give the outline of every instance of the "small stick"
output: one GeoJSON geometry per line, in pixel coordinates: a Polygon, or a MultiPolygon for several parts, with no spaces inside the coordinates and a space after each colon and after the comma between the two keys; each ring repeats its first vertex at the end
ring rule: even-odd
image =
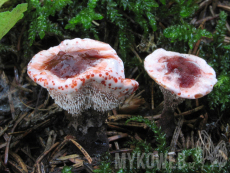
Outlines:
{"type": "MultiPolygon", "coordinates": [[[[10,135],[10,136],[6,142],[6,147],[5,151],[4,164],[7,165],[8,160],[8,156],[10,141],[11,141],[12,135],[10,135]]],[[[11,132],[12,134],[19,123],[27,114],[26,112],[25,114],[24,114],[20,117],[18,119],[15,123],[12,129],[11,128],[11,132]]]]}
{"type": "Polygon", "coordinates": [[[230,11],[230,7],[228,6],[223,5],[219,4],[218,3],[217,7],[222,8],[225,10],[230,11]]]}
{"type": "Polygon", "coordinates": [[[184,116],[189,115],[202,109],[203,109],[204,105],[202,105],[200,106],[195,108],[191,110],[184,112],[180,114],[174,115],[176,117],[184,116]]]}
{"type": "Polygon", "coordinates": [[[114,142],[114,143],[116,150],[119,150],[120,149],[119,145],[117,141],[114,142]]]}
{"type": "Polygon", "coordinates": [[[138,54],[132,46],[130,46],[131,51],[135,54],[138,59],[141,64],[142,62],[142,60],[138,54]]]}
{"type": "Polygon", "coordinates": [[[142,94],[142,93],[146,91],[144,90],[141,91],[137,94],[133,97],[136,98],[142,94]]]}
{"type": "Polygon", "coordinates": [[[132,116],[133,115],[125,114],[120,114],[116,115],[108,117],[108,120],[113,122],[121,119],[131,118],[132,116]]]}
{"type": "Polygon", "coordinates": [[[178,111],[180,115],[181,113],[181,109],[180,111],[179,107],[177,107],[177,111],[178,111]]]}
{"type": "Polygon", "coordinates": [[[157,115],[143,117],[150,120],[160,119],[161,118],[161,114],[159,114],[157,115]]]}
{"type": "Polygon", "coordinates": [[[135,133],[134,138],[139,141],[143,141],[139,136],[137,133],[135,133]]]}
{"type": "Polygon", "coordinates": [[[129,148],[128,148],[124,148],[122,149],[110,151],[111,154],[116,153],[130,153],[134,150],[129,148]]]}
{"type": "Polygon", "coordinates": [[[33,91],[29,89],[23,87],[12,82],[11,85],[12,86],[20,90],[27,92],[33,93],[33,91]]]}
{"type": "Polygon", "coordinates": [[[64,161],[65,160],[72,159],[80,157],[80,155],[76,154],[70,154],[72,155],[62,156],[55,159],[57,160],[64,161]]]}
{"type": "Polygon", "coordinates": [[[54,148],[60,143],[58,142],[57,141],[54,145],[49,148],[49,150],[44,151],[37,159],[35,163],[34,167],[36,167],[38,172],[40,173],[41,172],[39,163],[40,163],[43,158],[54,148]]]}
{"type": "Polygon", "coordinates": [[[190,136],[188,135],[186,139],[186,149],[189,149],[190,145],[189,146],[190,142],[190,136]]]}
{"type": "Polygon", "coordinates": [[[35,158],[32,157],[30,153],[28,153],[25,149],[21,148],[21,151],[25,154],[32,160],[34,161],[32,162],[36,162],[35,158]]]}
{"type": "MultiPolygon", "coordinates": [[[[23,169],[17,164],[14,162],[10,160],[8,161],[10,165],[14,168],[20,173],[25,173],[23,169]]],[[[29,171],[25,172],[28,173],[28,172],[29,171]]]]}
{"type": "Polygon", "coordinates": [[[126,129],[118,126],[107,123],[109,128],[115,129],[123,131],[130,131],[126,129]]]}
{"type": "Polygon", "coordinates": [[[172,138],[170,146],[170,151],[171,151],[175,152],[176,148],[176,143],[177,145],[178,138],[180,134],[182,125],[183,125],[184,118],[182,117],[179,121],[177,126],[174,132],[173,138],[172,138]]]}
{"type": "Polygon", "coordinates": [[[74,137],[70,135],[66,135],[68,136],[64,137],[64,139],[55,150],[51,153],[49,161],[53,160],[55,155],[55,153],[59,152],[67,143],[70,139],[71,138],[75,139],[74,138],[74,137]]]}
{"type": "Polygon", "coordinates": [[[131,122],[127,123],[123,123],[111,122],[107,122],[107,124],[113,125],[124,126],[139,127],[141,127],[145,129],[147,128],[147,125],[144,123],[131,122]]]}
{"type": "MultiPolygon", "coordinates": [[[[12,95],[10,94],[8,94],[8,99],[10,107],[12,118],[14,120],[16,115],[15,114],[15,110],[13,102],[12,95]]],[[[11,92],[12,88],[11,86],[9,92],[10,90],[11,92]]]]}
{"type": "Polygon", "coordinates": [[[106,133],[108,136],[117,135],[124,134],[121,132],[111,131],[107,131],[106,133]]]}
{"type": "Polygon", "coordinates": [[[184,124],[191,124],[196,122],[198,120],[196,119],[192,119],[190,120],[184,120],[184,124]]]}
{"type": "Polygon", "coordinates": [[[41,167],[40,165],[41,171],[43,173],[45,173],[45,167],[42,161],[41,163],[41,167]]]}
{"type": "Polygon", "coordinates": [[[45,121],[44,121],[39,124],[36,125],[29,129],[25,131],[25,133],[16,137],[15,137],[13,141],[16,141],[19,142],[17,141],[23,138],[33,131],[34,130],[43,125],[49,122],[51,120],[49,119],[45,121]]]}
{"type": "Polygon", "coordinates": [[[96,25],[96,26],[100,26],[100,24],[93,20],[92,23],[96,25]]]}
{"type": "MultiPolygon", "coordinates": [[[[3,98],[8,97],[8,94],[12,94],[18,91],[18,89],[13,89],[15,90],[12,90],[5,94],[1,96],[1,99],[5,99],[3,98]]],[[[22,86],[24,88],[29,86],[31,84],[26,84],[22,86]]]]}
{"type": "Polygon", "coordinates": [[[181,130],[180,132],[180,136],[182,141],[183,149],[185,149],[186,148],[184,135],[183,134],[181,130]]]}
{"type": "Polygon", "coordinates": [[[17,49],[17,51],[20,51],[20,44],[23,33],[26,27],[24,26],[26,25],[23,25],[22,29],[18,38],[17,49]]]}
{"type": "Polygon", "coordinates": [[[23,79],[23,77],[27,70],[27,66],[26,66],[22,69],[21,74],[19,81],[19,84],[21,84],[23,79]]]}
{"type": "Polygon", "coordinates": [[[191,134],[191,148],[193,149],[195,147],[194,138],[194,131],[192,129],[191,134]]]}
{"type": "Polygon", "coordinates": [[[6,125],[5,128],[0,131],[0,137],[8,130],[9,126],[10,125],[6,125]]]}
{"type": "Polygon", "coordinates": [[[212,20],[219,17],[219,15],[215,15],[214,17],[212,16],[207,17],[202,19],[195,22],[195,25],[198,25],[204,22],[212,20]]]}
{"type": "Polygon", "coordinates": [[[11,151],[9,153],[15,160],[20,166],[24,172],[28,173],[28,170],[26,165],[23,161],[19,155],[11,151]]]}
{"type": "Polygon", "coordinates": [[[76,159],[69,159],[71,162],[76,163],[72,166],[75,168],[77,168],[83,166],[83,164],[84,160],[75,158],[76,159]]]}
{"type": "Polygon", "coordinates": [[[49,134],[46,144],[45,151],[49,150],[49,149],[53,144],[54,142],[53,141],[55,140],[55,136],[54,138],[55,134],[54,130],[51,130],[49,133],[49,134]]]}
{"type": "Polygon", "coordinates": [[[90,164],[92,163],[92,158],[90,156],[81,145],[74,140],[72,139],[70,139],[71,143],[72,141],[74,145],[75,144],[84,155],[90,164]]]}
{"type": "Polygon", "coordinates": [[[123,133],[121,134],[109,137],[108,140],[109,142],[117,140],[121,138],[129,137],[128,136],[128,134],[127,133],[123,133]]]}
{"type": "Polygon", "coordinates": [[[138,69],[138,67],[135,67],[132,72],[129,76],[128,78],[131,79],[134,74],[138,69]]]}
{"type": "Polygon", "coordinates": [[[26,132],[24,131],[17,131],[19,132],[8,133],[8,135],[20,134],[26,132]]]}
{"type": "Polygon", "coordinates": [[[191,124],[186,124],[187,126],[193,129],[194,129],[194,126],[191,124]]]}
{"type": "MultiPolygon", "coordinates": [[[[25,106],[31,109],[32,109],[36,110],[34,109],[41,111],[49,111],[49,109],[38,109],[37,107],[37,109],[29,106],[27,105],[19,98],[21,103],[25,106]]],[[[38,107],[43,106],[43,104],[42,104],[38,107]]],[[[31,114],[34,113],[33,111],[31,114]]]]}

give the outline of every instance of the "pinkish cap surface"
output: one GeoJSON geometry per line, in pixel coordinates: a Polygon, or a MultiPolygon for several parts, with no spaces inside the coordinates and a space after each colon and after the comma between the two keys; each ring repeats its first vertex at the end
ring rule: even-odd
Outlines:
{"type": "Polygon", "coordinates": [[[35,55],[28,64],[27,71],[30,78],[40,85],[46,88],[57,104],[64,109],[73,114],[78,114],[87,109],[92,108],[95,110],[103,112],[115,108],[127,97],[133,93],[137,89],[139,84],[135,80],[125,79],[123,62],[117,55],[115,50],[108,44],[96,40],[76,38],[72,40],[65,40],[59,45],[40,52],[35,55]]]}
{"type": "Polygon", "coordinates": [[[209,66],[205,60],[196,56],[187,54],[182,54],[175,52],[167,51],[161,48],[156,50],[145,58],[144,65],[145,69],[151,78],[155,80],[158,84],[180,97],[184,98],[193,99],[202,97],[207,94],[211,92],[213,88],[217,81],[215,72],[211,66],[209,66]]]}

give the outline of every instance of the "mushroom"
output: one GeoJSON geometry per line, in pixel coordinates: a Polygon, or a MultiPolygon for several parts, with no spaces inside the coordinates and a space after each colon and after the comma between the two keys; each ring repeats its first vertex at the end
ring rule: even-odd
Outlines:
{"type": "Polygon", "coordinates": [[[212,67],[207,64],[205,60],[196,56],[187,54],[182,54],[175,52],[167,51],[161,48],[156,50],[145,58],[144,65],[145,69],[150,77],[157,83],[160,85],[160,88],[164,96],[164,108],[162,113],[161,118],[158,122],[158,124],[166,134],[168,137],[172,135],[175,128],[174,117],[174,110],[178,104],[182,103],[186,99],[195,99],[200,98],[206,95],[212,91],[213,87],[217,81],[215,72],[212,67]]]}
{"type": "Polygon", "coordinates": [[[125,79],[123,62],[117,55],[114,49],[112,49],[110,45],[96,40],[75,38],[71,40],[65,40],[59,45],[40,52],[32,58],[28,65],[28,74],[32,80],[48,90],[51,96],[59,106],[66,110],[73,115],[77,115],[91,107],[95,110],[103,112],[116,108],[124,99],[132,94],[138,87],[138,82],[130,79],[125,79]]]}
{"type": "Polygon", "coordinates": [[[59,106],[66,110],[73,115],[72,120],[72,125],[76,130],[80,130],[85,135],[90,127],[102,127],[103,123],[107,116],[106,111],[116,108],[137,89],[139,84],[134,80],[125,78],[124,71],[124,66],[122,61],[118,56],[115,50],[108,44],[96,40],[75,38],[75,39],[62,41],[59,45],[40,52],[35,55],[28,64],[27,71],[31,79],[48,90],[51,96],[59,106]]]}

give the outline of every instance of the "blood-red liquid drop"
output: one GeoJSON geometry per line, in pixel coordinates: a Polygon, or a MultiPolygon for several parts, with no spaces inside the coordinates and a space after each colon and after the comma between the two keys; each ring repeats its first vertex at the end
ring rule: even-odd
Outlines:
{"type": "Polygon", "coordinates": [[[49,61],[45,63],[44,68],[45,70],[49,70],[50,71],[55,75],[61,78],[68,78],[73,77],[80,74],[80,72],[85,71],[87,67],[91,66],[91,67],[95,66],[94,62],[101,58],[105,58],[98,54],[99,53],[95,50],[86,50],[88,51],[75,52],[75,57],[66,54],[65,52],[61,51],[49,61]]]}
{"type": "Polygon", "coordinates": [[[179,84],[180,87],[185,88],[190,88],[195,84],[196,80],[196,79],[201,73],[201,71],[199,67],[192,62],[188,60],[185,58],[179,56],[175,56],[166,60],[167,64],[168,73],[166,74],[174,73],[178,73],[180,76],[178,80],[179,84]]]}

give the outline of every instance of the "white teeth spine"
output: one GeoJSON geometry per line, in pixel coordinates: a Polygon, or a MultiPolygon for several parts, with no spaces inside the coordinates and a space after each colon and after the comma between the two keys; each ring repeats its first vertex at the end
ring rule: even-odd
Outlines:
{"type": "Polygon", "coordinates": [[[57,91],[51,90],[49,91],[52,98],[55,99],[55,103],[75,116],[79,115],[82,112],[87,109],[92,108],[97,111],[102,112],[104,112],[115,108],[119,106],[120,103],[124,101],[125,97],[118,98],[116,94],[117,93],[111,93],[100,90],[99,89],[94,87],[90,84],[87,84],[89,85],[81,89],[76,93],[68,94],[69,95],[64,95],[57,91]]]}

